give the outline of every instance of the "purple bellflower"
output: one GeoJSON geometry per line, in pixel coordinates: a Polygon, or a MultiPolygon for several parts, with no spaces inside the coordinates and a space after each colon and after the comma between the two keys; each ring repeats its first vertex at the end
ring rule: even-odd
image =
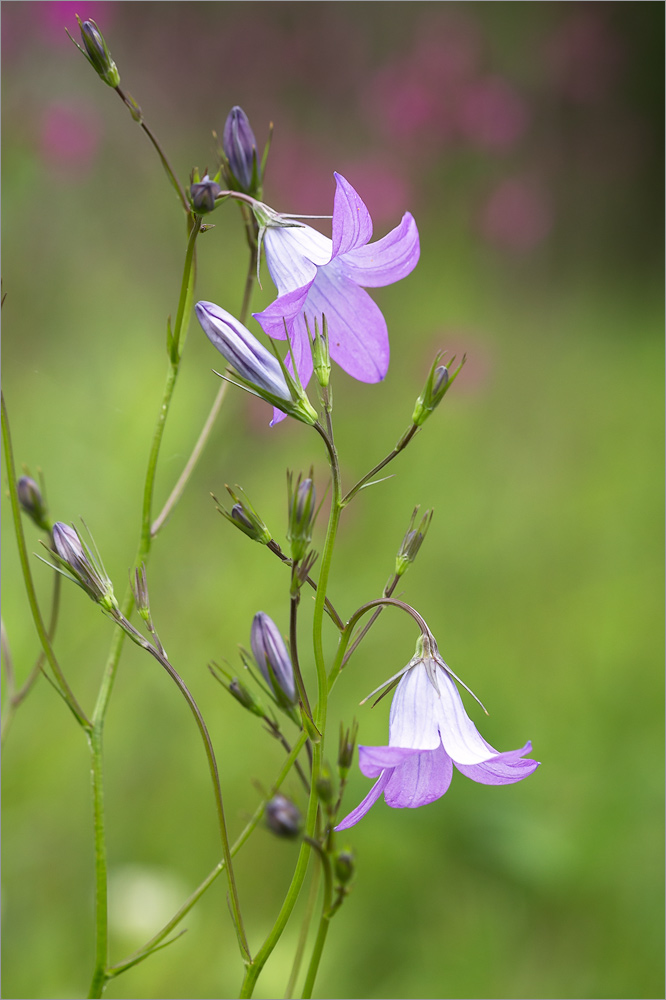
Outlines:
{"type": "Polygon", "coordinates": [[[388,371],[389,349],[387,327],[383,315],[364,288],[391,284],[407,276],[418,262],[420,250],[418,230],[411,214],[406,213],[397,227],[380,240],[371,244],[372,222],[365,204],[345,178],[336,173],[336,189],[332,222],[332,240],[307,225],[294,222],[294,217],[281,216],[262,205],[256,205],[257,219],[264,230],[263,243],[268,269],[278,291],[278,298],[264,311],[254,315],[270,338],[285,339],[285,323],[301,384],[306,387],[312,374],[313,364],[307,323],[312,334],[323,313],[327,320],[330,357],[355,379],[369,383],[381,381],[388,371]]]}
{"type": "Polygon", "coordinates": [[[467,714],[450,671],[442,659],[432,636],[423,636],[419,641],[416,654],[402,673],[391,707],[388,746],[359,746],[359,766],[364,776],[378,779],[368,795],[335,829],[344,830],[358,823],[383,793],[386,804],[395,808],[413,808],[433,802],[445,794],[451,782],[454,764],[462,774],[481,784],[501,785],[514,783],[532,774],[539,765],[538,761],[522,758],[531,748],[530,741],[516,751],[498,752],[484,740],[467,714]]]}

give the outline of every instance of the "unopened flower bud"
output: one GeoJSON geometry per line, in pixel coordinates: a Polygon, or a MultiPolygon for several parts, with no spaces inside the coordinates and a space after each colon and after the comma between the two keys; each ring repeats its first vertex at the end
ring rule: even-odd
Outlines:
{"type": "Polygon", "coordinates": [[[263,521],[245,496],[240,497],[226,484],[227,490],[234,501],[233,505],[230,511],[225,510],[214,497],[219,512],[238,528],[251,538],[261,544],[268,544],[272,539],[272,535],[263,521]]]}
{"type": "MultiPolygon", "coordinates": [[[[465,361],[464,355],[461,363],[452,376],[446,365],[439,363],[443,355],[438,355],[433,363],[424,388],[416,402],[412,420],[414,425],[421,426],[439,404],[459,373],[465,361]]],[[[452,364],[456,358],[452,358],[447,364],[452,364]]]]}
{"type": "Polygon", "coordinates": [[[322,328],[320,333],[318,320],[315,319],[314,335],[311,334],[306,315],[305,320],[309,336],[313,362],[313,371],[321,387],[325,388],[329,385],[331,369],[328,336],[328,327],[325,315],[322,315],[322,328]]]}
{"type": "Polygon", "coordinates": [[[240,191],[249,194],[253,194],[257,191],[259,179],[255,137],[246,114],[238,105],[231,109],[224,126],[222,142],[224,151],[228,161],[232,177],[240,191]]]}
{"type": "Polygon", "coordinates": [[[312,469],[309,477],[302,479],[300,473],[294,490],[293,485],[293,475],[288,473],[288,489],[289,499],[288,504],[289,518],[287,538],[291,545],[291,554],[294,562],[300,561],[306,554],[312,535],[312,528],[316,511],[316,500],[315,489],[312,477],[312,469]]]}
{"type": "Polygon", "coordinates": [[[251,630],[251,648],[258,667],[273,693],[278,704],[284,708],[289,708],[295,704],[297,699],[292,663],[283,640],[276,625],[268,615],[259,611],[254,617],[251,630]]]}
{"type": "Polygon", "coordinates": [[[426,511],[417,529],[414,529],[415,520],[419,509],[417,506],[413,511],[409,528],[404,537],[396,557],[395,572],[397,576],[402,576],[410,564],[414,561],[424,539],[432,519],[432,511],[426,511]]]}
{"type": "Polygon", "coordinates": [[[349,883],[353,877],[355,869],[354,853],[350,850],[343,850],[336,854],[334,860],[334,867],[336,878],[341,885],[345,885],[349,883]]]}
{"type": "Polygon", "coordinates": [[[216,199],[221,191],[220,185],[215,181],[210,179],[207,173],[200,181],[193,181],[190,186],[190,202],[195,214],[202,215],[213,211],[216,206],[216,199]]]}
{"type": "Polygon", "coordinates": [[[321,801],[325,804],[329,804],[333,801],[334,795],[334,789],[332,776],[328,767],[324,766],[319,777],[316,782],[316,791],[321,801]]]}
{"type": "Polygon", "coordinates": [[[18,499],[22,509],[41,530],[50,531],[50,525],[48,519],[48,512],[41,492],[35,480],[28,476],[23,476],[18,479],[17,487],[18,499]]]}
{"type": "Polygon", "coordinates": [[[65,568],[67,575],[84,590],[92,599],[106,610],[118,608],[112,585],[98,555],[93,555],[92,551],[83,543],[75,528],[61,522],[56,522],[52,531],[54,555],[61,567],[65,568]]]}
{"type": "Polygon", "coordinates": [[[302,828],[302,817],[300,811],[294,803],[282,794],[276,794],[266,805],[266,822],[270,830],[278,836],[292,839],[298,836],[302,828]]]}
{"type": "Polygon", "coordinates": [[[197,317],[204,331],[213,344],[238,373],[242,386],[294,418],[311,425],[317,423],[317,415],[300,383],[289,373],[283,363],[274,356],[233,316],[212,302],[200,301],[195,306],[197,317]]]}
{"type": "Polygon", "coordinates": [[[341,779],[345,779],[352,765],[358,729],[358,722],[354,720],[351,727],[345,729],[341,722],[340,729],[338,759],[338,769],[341,779]]]}
{"type": "Polygon", "coordinates": [[[229,692],[241,705],[252,713],[262,718],[266,717],[266,712],[262,705],[252,692],[235,677],[229,683],[227,688],[229,692]]]}
{"type": "Polygon", "coordinates": [[[104,38],[93,20],[87,20],[82,22],[78,15],[76,15],[80,30],[84,48],[79,45],[72,39],[79,49],[88,60],[102,80],[108,85],[115,88],[119,85],[120,77],[116,65],[111,56],[104,38]]]}

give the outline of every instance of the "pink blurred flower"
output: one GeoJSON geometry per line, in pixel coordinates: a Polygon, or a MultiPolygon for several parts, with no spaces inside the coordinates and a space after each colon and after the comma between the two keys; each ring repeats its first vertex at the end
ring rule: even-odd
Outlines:
{"type": "Polygon", "coordinates": [[[100,135],[100,127],[95,117],[88,111],[72,104],[54,103],[46,108],[40,139],[41,153],[47,167],[58,167],[63,170],[76,172],[77,176],[88,171],[92,167],[99,147],[100,135]]]}
{"type": "Polygon", "coordinates": [[[343,166],[342,174],[349,178],[354,187],[368,192],[367,205],[371,215],[376,222],[383,223],[392,219],[401,212],[405,204],[414,205],[415,197],[411,183],[395,169],[392,163],[388,162],[386,156],[377,154],[354,162],[347,161],[343,166]]]}
{"type": "Polygon", "coordinates": [[[458,125],[462,135],[475,145],[483,149],[503,151],[509,148],[522,137],[528,125],[529,113],[526,102],[514,87],[501,77],[489,76],[470,83],[462,94],[458,111],[458,125]]]}
{"type": "Polygon", "coordinates": [[[588,8],[581,10],[572,4],[573,14],[561,24],[546,44],[545,56],[553,80],[560,91],[572,101],[582,104],[594,104],[603,98],[613,85],[623,58],[622,44],[607,23],[602,13],[588,8]]]}
{"type": "Polygon", "coordinates": [[[517,177],[511,177],[502,181],[491,194],[483,209],[481,217],[481,230],[488,242],[502,249],[523,252],[533,249],[547,237],[552,227],[552,211],[546,194],[537,183],[529,179],[517,177]]]}

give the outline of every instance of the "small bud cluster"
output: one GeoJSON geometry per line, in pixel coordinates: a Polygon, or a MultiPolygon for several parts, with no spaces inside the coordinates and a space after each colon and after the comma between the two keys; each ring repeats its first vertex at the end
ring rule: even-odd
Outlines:
{"type": "Polygon", "coordinates": [[[312,535],[312,529],[316,512],[316,496],[313,478],[313,468],[308,477],[303,478],[300,473],[294,488],[293,475],[290,471],[287,475],[288,493],[288,523],[287,538],[290,543],[292,559],[295,563],[299,562],[306,556],[312,535]]]}
{"type": "Polygon", "coordinates": [[[455,360],[455,355],[445,364],[440,363],[443,355],[439,354],[435,359],[428,376],[425,387],[416,402],[411,422],[416,426],[421,426],[439,404],[461,370],[466,360],[464,355],[461,363],[451,376],[450,367],[455,360]]]}
{"type": "Polygon", "coordinates": [[[117,610],[118,606],[115,598],[111,581],[105,571],[98,553],[93,554],[91,550],[82,540],[74,528],[61,522],[55,522],[52,532],[54,550],[52,554],[57,561],[62,572],[76,583],[97,603],[101,605],[103,609],[108,611],[117,610]]]}
{"type": "Polygon", "coordinates": [[[409,528],[403,539],[396,558],[395,573],[398,577],[402,576],[410,564],[414,561],[426,535],[432,519],[432,511],[428,510],[422,518],[417,529],[413,528],[418,512],[418,506],[413,510],[409,528]]]}
{"type": "MultiPolygon", "coordinates": [[[[261,544],[267,545],[272,539],[271,533],[246,496],[240,496],[226,484],[227,489],[234,502],[230,512],[221,506],[217,498],[213,497],[217,506],[217,510],[236,527],[249,537],[261,544]]],[[[242,494],[242,489],[237,485],[236,489],[242,494]]]]}

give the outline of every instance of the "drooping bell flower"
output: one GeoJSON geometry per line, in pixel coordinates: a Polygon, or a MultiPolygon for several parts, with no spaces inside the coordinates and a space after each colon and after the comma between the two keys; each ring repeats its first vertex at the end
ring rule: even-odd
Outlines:
{"type": "Polygon", "coordinates": [[[443,796],[449,788],[454,767],[464,775],[481,784],[500,785],[515,783],[532,774],[539,765],[538,761],[523,758],[532,749],[529,741],[519,750],[499,752],[484,740],[467,714],[452,675],[439,653],[432,636],[422,636],[417,647],[417,653],[402,673],[391,707],[388,746],[359,746],[359,766],[364,776],[378,779],[368,795],[335,829],[343,830],[356,825],[383,793],[386,804],[395,808],[415,808],[432,802],[443,796]]]}
{"type": "Polygon", "coordinates": [[[386,322],[379,308],[364,289],[392,284],[408,275],[418,262],[420,251],[418,231],[412,214],[406,213],[397,227],[380,240],[371,243],[372,223],[368,210],[358,194],[345,178],[335,173],[336,189],[332,222],[332,240],[307,225],[295,223],[293,217],[281,216],[260,204],[255,205],[255,213],[263,232],[263,246],[268,268],[278,292],[278,298],[266,309],[254,315],[270,338],[284,339],[288,333],[301,383],[306,386],[313,372],[310,333],[326,316],[330,357],[356,380],[369,383],[381,381],[388,371],[389,346],[386,322]]]}

